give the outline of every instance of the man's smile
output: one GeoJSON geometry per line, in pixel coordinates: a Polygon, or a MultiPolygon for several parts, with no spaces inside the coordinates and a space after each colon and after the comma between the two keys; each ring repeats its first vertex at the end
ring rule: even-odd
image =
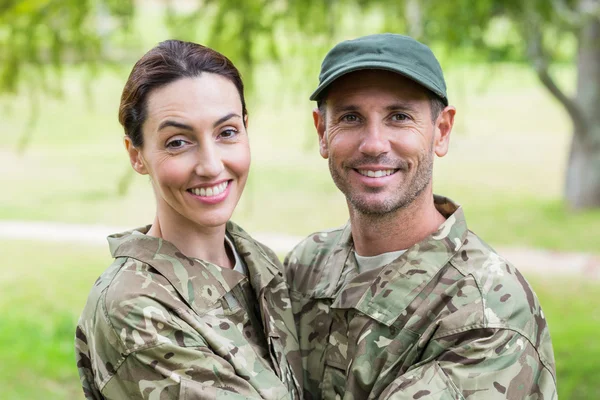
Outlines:
{"type": "Polygon", "coordinates": [[[397,169],[373,170],[367,169],[366,169],[355,169],[358,173],[364,176],[375,178],[378,178],[388,176],[393,174],[399,170],[397,169]]]}

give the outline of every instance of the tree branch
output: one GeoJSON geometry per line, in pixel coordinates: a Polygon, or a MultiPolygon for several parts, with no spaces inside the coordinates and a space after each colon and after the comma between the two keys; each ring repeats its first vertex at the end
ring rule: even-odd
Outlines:
{"type": "Polygon", "coordinates": [[[583,19],[581,14],[574,11],[566,4],[565,0],[551,0],[551,4],[557,16],[568,24],[571,28],[577,28],[581,26],[583,22],[583,19]]]}
{"type": "Polygon", "coordinates": [[[562,105],[566,110],[572,121],[576,135],[584,134],[587,129],[587,121],[582,111],[577,103],[570,97],[565,94],[560,88],[550,74],[548,65],[547,56],[543,47],[542,36],[537,19],[534,17],[525,19],[525,37],[527,41],[527,51],[539,79],[546,88],[562,105]]]}
{"type": "Polygon", "coordinates": [[[559,88],[554,80],[549,73],[547,66],[538,67],[536,64],[535,69],[536,73],[539,79],[546,88],[564,107],[572,120],[574,126],[575,134],[582,134],[586,131],[587,127],[586,119],[584,117],[579,107],[572,98],[569,97],[559,88]]]}
{"type": "Polygon", "coordinates": [[[600,1],[596,0],[580,0],[578,8],[581,16],[584,17],[600,19],[600,1]]]}

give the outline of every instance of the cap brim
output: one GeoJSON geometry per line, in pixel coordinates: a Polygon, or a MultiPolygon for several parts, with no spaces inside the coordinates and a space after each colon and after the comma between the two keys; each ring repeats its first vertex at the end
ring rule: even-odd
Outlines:
{"type": "Polygon", "coordinates": [[[398,68],[398,65],[383,63],[371,63],[373,62],[356,65],[343,69],[337,71],[322,82],[319,85],[310,97],[310,101],[318,101],[320,98],[322,93],[336,80],[342,76],[355,71],[372,69],[389,71],[397,73],[425,87],[439,97],[446,106],[448,105],[448,101],[445,95],[436,87],[417,71],[407,68],[398,68]]]}

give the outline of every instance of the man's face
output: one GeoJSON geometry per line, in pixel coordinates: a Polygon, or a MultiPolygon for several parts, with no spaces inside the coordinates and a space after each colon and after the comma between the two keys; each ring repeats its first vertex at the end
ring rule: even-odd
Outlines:
{"type": "Polygon", "coordinates": [[[329,160],[329,168],[336,186],[344,193],[350,206],[359,213],[371,215],[384,215],[405,207],[421,195],[431,194],[431,181],[434,153],[441,157],[446,154],[455,110],[448,106],[436,120],[432,121],[430,101],[426,89],[412,81],[392,72],[377,70],[365,70],[347,74],[333,83],[326,94],[324,115],[316,109],[314,115],[315,125],[319,135],[321,156],[329,160]]]}

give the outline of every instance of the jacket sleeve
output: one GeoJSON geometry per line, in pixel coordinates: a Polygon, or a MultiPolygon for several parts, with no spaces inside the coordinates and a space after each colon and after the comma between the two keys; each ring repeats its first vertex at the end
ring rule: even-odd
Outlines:
{"type": "Polygon", "coordinates": [[[260,399],[264,398],[242,377],[237,375],[229,363],[225,360],[204,347],[183,347],[170,343],[163,344],[139,350],[129,355],[102,391],[105,397],[109,399],[159,399],[260,399]]]}
{"type": "Polygon", "coordinates": [[[251,386],[250,380],[261,382],[268,378],[259,376],[268,372],[246,342],[240,342],[235,329],[228,321],[207,315],[201,320],[196,320],[182,308],[177,309],[174,304],[165,305],[169,301],[166,296],[158,297],[133,295],[131,300],[123,300],[117,303],[108,299],[102,322],[96,325],[102,327],[102,334],[95,337],[95,345],[98,368],[105,372],[96,376],[105,376],[97,384],[106,399],[221,399],[260,399],[264,397],[263,390],[251,386]],[[234,355],[245,354],[242,366],[239,361],[233,362],[234,355]],[[198,333],[202,330],[206,335],[198,333]]]}
{"type": "Polygon", "coordinates": [[[398,377],[384,390],[379,398],[383,400],[417,399],[422,398],[443,400],[448,399],[488,400],[501,399],[540,399],[548,400],[557,398],[556,384],[552,365],[542,360],[534,345],[525,337],[515,331],[503,329],[472,329],[432,341],[428,346],[430,351],[440,353],[425,363],[419,364],[398,377]],[[430,350],[436,347],[440,350],[430,350]]]}

